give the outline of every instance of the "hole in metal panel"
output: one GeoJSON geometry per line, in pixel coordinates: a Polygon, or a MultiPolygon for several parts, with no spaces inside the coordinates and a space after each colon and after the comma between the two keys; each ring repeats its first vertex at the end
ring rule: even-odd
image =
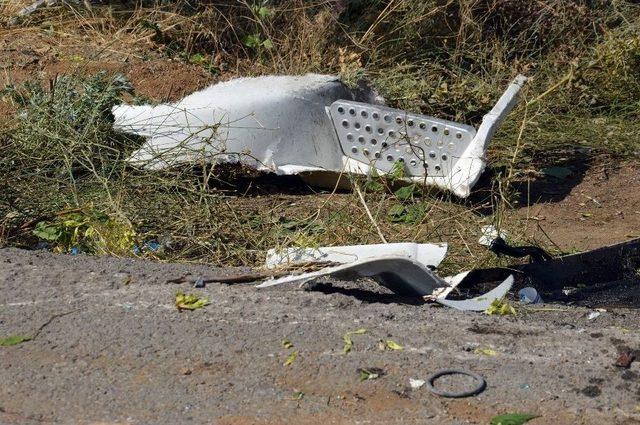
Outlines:
{"type": "Polygon", "coordinates": [[[385,148],[388,147],[388,143],[386,142],[382,142],[381,146],[383,147],[381,148],[385,148]]]}
{"type": "Polygon", "coordinates": [[[346,136],[347,140],[352,141],[354,137],[353,136],[351,133],[348,133],[346,136]]]}
{"type": "Polygon", "coordinates": [[[377,140],[374,138],[371,139],[371,144],[374,145],[376,145],[377,144],[377,140]]]}
{"type": "Polygon", "coordinates": [[[432,129],[431,127],[432,132],[436,132],[438,131],[438,127],[436,126],[432,126],[432,129]]]}
{"type": "Polygon", "coordinates": [[[372,115],[373,119],[375,120],[379,120],[379,114],[376,112],[375,111],[372,115]]]}
{"type": "Polygon", "coordinates": [[[372,130],[371,126],[367,125],[365,127],[365,131],[369,132],[369,134],[372,130]]]}
{"type": "Polygon", "coordinates": [[[351,149],[351,150],[353,153],[357,153],[358,152],[358,148],[355,146],[354,145],[351,149]]]}
{"type": "Polygon", "coordinates": [[[349,122],[347,120],[343,120],[342,123],[342,124],[344,128],[348,128],[349,126],[349,122]]]}
{"type": "Polygon", "coordinates": [[[423,130],[426,129],[426,124],[423,122],[422,121],[419,125],[419,128],[423,130]]]}
{"type": "Polygon", "coordinates": [[[402,124],[403,122],[403,121],[402,117],[397,117],[395,121],[396,121],[397,124],[402,124]]]}
{"type": "Polygon", "coordinates": [[[384,129],[382,128],[378,128],[377,131],[378,134],[382,135],[384,133],[384,129]]]}
{"type": "Polygon", "coordinates": [[[387,122],[391,122],[391,117],[389,115],[385,115],[384,117],[384,121],[387,122]]]}
{"type": "Polygon", "coordinates": [[[355,116],[356,114],[356,112],[354,108],[350,108],[349,111],[350,115],[355,116]]]}
{"type": "Polygon", "coordinates": [[[436,171],[440,171],[441,169],[440,165],[437,165],[434,167],[436,171]]]}
{"type": "Polygon", "coordinates": [[[441,157],[443,161],[446,161],[448,158],[449,157],[445,154],[444,153],[441,157]]]}
{"type": "Polygon", "coordinates": [[[364,143],[365,142],[365,138],[363,136],[359,136],[358,139],[358,140],[360,143],[364,143]]]}
{"type": "Polygon", "coordinates": [[[360,123],[356,122],[354,125],[354,126],[356,129],[360,129],[361,126],[360,123]]]}
{"type": "Polygon", "coordinates": [[[340,114],[344,114],[345,112],[344,108],[341,106],[337,108],[337,110],[340,114]]]}
{"type": "Polygon", "coordinates": [[[449,133],[449,129],[445,129],[444,131],[444,135],[449,135],[450,131],[449,133]]]}
{"type": "Polygon", "coordinates": [[[361,110],[361,115],[363,118],[367,118],[368,116],[368,115],[367,111],[363,110],[362,112],[361,110]]]}
{"type": "Polygon", "coordinates": [[[414,121],[412,120],[408,120],[407,123],[409,127],[413,127],[414,125],[414,121]]]}
{"type": "Polygon", "coordinates": [[[429,154],[429,157],[433,159],[437,158],[436,157],[436,153],[433,151],[432,150],[429,154]]]}
{"type": "Polygon", "coordinates": [[[393,156],[391,155],[387,155],[386,159],[388,160],[386,161],[392,162],[393,160],[393,156]]]}
{"type": "Polygon", "coordinates": [[[374,157],[376,158],[380,158],[381,155],[379,151],[377,151],[374,153],[374,157]]]}
{"type": "Polygon", "coordinates": [[[458,139],[461,139],[462,137],[462,133],[458,132],[456,135],[457,140],[458,139]]]}

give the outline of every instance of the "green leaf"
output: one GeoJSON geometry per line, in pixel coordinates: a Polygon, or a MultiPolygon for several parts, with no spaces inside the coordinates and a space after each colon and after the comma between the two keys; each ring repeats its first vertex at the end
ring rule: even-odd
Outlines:
{"type": "Polygon", "coordinates": [[[372,370],[364,369],[360,369],[356,370],[359,372],[360,377],[360,381],[371,380],[376,379],[380,377],[380,374],[378,370],[370,369],[372,370]]]}
{"type": "Polygon", "coordinates": [[[261,46],[263,42],[260,36],[260,34],[251,34],[246,36],[243,40],[243,44],[248,47],[253,48],[255,48],[261,46]]]}
{"type": "Polygon", "coordinates": [[[387,214],[390,218],[392,222],[402,222],[407,213],[407,210],[405,206],[401,204],[395,204],[391,206],[387,212],[387,214]]]}
{"type": "Polygon", "coordinates": [[[199,298],[198,296],[185,294],[179,291],[176,295],[175,306],[180,310],[195,310],[203,307],[210,304],[209,300],[206,298],[199,298]]]}
{"type": "Polygon", "coordinates": [[[30,341],[32,338],[31,336],[21,335],[15,335],[2,339],[0,339],[0,346],[12,346],[17,345],[24,342],[30,341]]]}
{"type": "Polygon", "coordinates": [[[401,179],[405,177],[406,175],[406,169],[404,161],[399,161],[395,162],[392,169],[388,175],[387,175],[392,181],[397,179],[401,179]]]}
{"type": "Polygon", "coordinates": [[[288,366],[292,364],[296,359],[298,355],[298,351],[291,352],[283,364],[283,366],[288,366]]]}
{"type": "Polygon", "coordinates": [[[267,39],[262,42],[262,46],[267,49],[273,49],[274,47],[274,45],[271,39],[267,39]]]}
{"type": "Polygon", "coordinates": [[[490,425],[521,425],[535,418],[539,417],[539,415],[532,414],[528,413],[509,413],[493,417],[490,422],[490,425]]]}
{"type": "Polygon", "coordinates": [[[403,348],[402,346],[391,340],[387,340],[386,342],[386,346],[391,349],[394,350],[402,350],[403,348]]]}
{"type": "Polygon", "coordinates": [[[38,222],[32,232],[36,236],[42,239],[50,241],[56,241],[61,237],[62,232],[59,226],[48,223],[49,222],[38,222]]]}
{"type": "Polygon", "coordinates": [[[269,8],[265,6],[261,6],[263,7],[259,7],[256,12],[258,16],[262,19],[264,19],[272,15],[272,10],[269,8]]]}
{"type": "Polygon", "coordinates": [[[406,186],[400,188],[394,192],[395,195],[398,199],[403,200],[408,200],[412,199],[416,191],[416,187],[415,183],[410,185],[406,186]]]}

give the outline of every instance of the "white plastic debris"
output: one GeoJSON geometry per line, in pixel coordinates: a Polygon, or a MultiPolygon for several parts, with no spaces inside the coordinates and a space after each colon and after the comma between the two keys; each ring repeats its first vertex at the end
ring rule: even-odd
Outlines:
{"type": "Polygon", "coordinates": [[[334,76],[310,74],[305,76],[271,76],[239,79],[217,84],[170,104],[135,106],[121,105],[113,109],[116,129],[146,137],[148,141],[129,158],[132,163],[146,168],[163,168],[186,162],[232,162],[279,174],[305,174],[309,182],[324,186],[335,184],[342,172],[368,174],[374,168],[381,175],[399,166],[404,167],[406,176],[418,184],[434,185],[452,192],[461,197],[466,197],[484,169],[486,149],[490,140],[500,124],[517,102],[517,95],[526,78],[519,75],[507,89],[477,130],[467,125],[392,109],[376,103],[378,99],[372,90],[350,90],[334,76]],[[330,172],[333,178],[329,178],[320,172],[330,172]]]}
{"type": "Polygon", "coordinates": [[[409,380],[410,388],[414,390],[421,388],[426,382],[425,380],[417,379],[410,378],[409,380]]]}
{"type": "Polygon", "coordinates": [[[497,287],[482,296],[467,300],[447,300],[446,297],[469,275],[469,270],[454,276],[441,278],[433,271],[445,257],[448,244],[391,243],[393,244],[380,244],[310,248],[289,248],[278,250],[272,249],[268,252],[266,262],[267,268],[273,268],[285,265],[316,263],[330,263],[320,270],[299,274],[294,274],[265,281],[256,287],[263,288],[285,284],[302,284],[323,277],[331,276],[337,279],[346,279],[371,278],[399,295],[418,296],[461,310],[483,311],[496,299],[503,298],[513,285],[513,276],[509,277],[497,287]]]}
{"type": "Polygon", "coordinates": [[[478,241],[479,244],[485,246],[489,247],[494,240],[499,237],[503,239],[507,239],[507,233],[504,231],[500,231],[493,225],[486,225],[481,227],[481,235],[478,241]]]}
{"type": "Polygon", "coordinates": [[[588,320],[592,320],[600,316],[601,314],[600,312],[596,311],[592,312],[591,311],[587,317],[588,320]]]}
{"type": "Polygon", "coordinates": [[[351,279],[363,277],[369,277],[398,294],[410,296],[429,296],[440,293],[451,287],[446,281],[439,277],[426,266],[410,258],[402,256],[378,256],[336,266],[324,268],[317,271],[268,280],[256,287],[263,288],[289,283],[301,284],[321,277],[330,276],[340,279],[351,279]]]}
{"type": "Polygon", "coordinates": [[[390,243],[386,244],[359,245],[312,248],[291,247],[281,250],[272,249],[267,252],[266,268],[273,268],[278,266],[295,264],[319,262],[326,262],[346,264],[370,258],[379,257],[383,254],[390,257],[405,257],[414,260],[422,265],[435,268],[442,262],[447,252],[447,244],[390,243]]]}

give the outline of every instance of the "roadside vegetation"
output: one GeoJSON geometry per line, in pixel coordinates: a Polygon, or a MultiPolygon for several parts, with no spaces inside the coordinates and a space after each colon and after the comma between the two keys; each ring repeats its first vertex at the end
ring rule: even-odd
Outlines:
{"type": "MultiPolygon", "coordinates": [[[[86,7],[64,5],[42,9],[18,22],[9,24],[22,3],[9,1],[0,7],[0,38],[18,37],[30,32],[46,37],[63,37],[69,45],[98,44],[94,58],[67,56],[78,63],[75,71],[49,81],[36,78],[6,85],[2,100],[16,113],[0,117],[0,168],[4,177],[0,189],[0,244],[32,248],[41,244],[57,251],[139,256],[168,260],[208,262],[217,265],[260,265],[268,248],[292,245],[314,246],[381,242],[380,233],[389,241],[447,241],[452,245],[446,268],[452,271],[495,262],[476,243],[481,224],[509,227],[511,239],[519,243],[530,223],[513,218],[508,212],[527,203],[527,184],[543,177],[550,167],[568,169],[605,158],[621,161],[640,156],[640,5],[633,1],[407,0],[361,1],[241,0],[224,2],[148,1],[86,7]],[[201,164],[163,171],[137,171],[124,160],[142,141],[113,131],[111,107],[120,102],[165,101],[136,93],[133,82],[113,71],[93,72],[87,63],[108,49],[140,51],[141,46],[152,56],[205,69],[213,82],[238,76],[272,74],[337,73],[350,85],[368,80],[392,106],[476,125],[517,72],[531,77],[520,102],[491,144],[489,175],[468,202],[400,183],[402,175],[353,180],[364,193],[364,204],[356,193],[313,189],[294,179],[276,179],[245,170],[201,164]]],[[[555,250],[551,240],[530,241],[555,250]]]]}

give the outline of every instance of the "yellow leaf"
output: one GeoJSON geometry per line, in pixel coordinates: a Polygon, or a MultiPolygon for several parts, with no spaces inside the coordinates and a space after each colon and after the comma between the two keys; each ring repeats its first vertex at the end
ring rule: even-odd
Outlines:
{"type": "Polygon", "coordinates": [[[391,349],[394,350],[402,350],[403,348],[402,346],[391,340],[387,340],[386,342],[386,346],[391,349]]]}
{"type": "Polygon", "coordinates": [[[514,315],[516,314],[515,308],[509,304],[506,300],[502,299],[495,299],[491,304],[485,311],[486,314],[491,315],[496,314],[504,316],[509,314],[514,315]]]}
{"type": "Polygon", "coordinates": [[[347,332],[347,333],[343,335],[343,340],[345,344],[343,348],[343,351],[346,355],[346,353],[350,352],[353,346],[353,342],[351,338],[351,335],[358,334],[362,334],[366,333],[366,329],[362,328],[361,328],[354,331],[347,332]]]}
{"type": "Polygon", "coordinates": [[[298,354],[298,351],[295,351],[290,354],[289,355],[283,365],[284,366],[288,366],[292,364],[296,359],[298,354]]]}
{"type": "Polygon", "coordinates": [[[180,310],[193,310],[198,309],[210,304],[207,298],[200,298],[197,296],[179,292],[176,293],[175,306],[180,310]]]}
{"type": "Polygon", "coordinates": [[[492,349],[488,348],[476,348],[474,352],[476,354],[480,354],[490,356],[495,356],[499,354],[498,352],[492,349]]]}
{"type": "Polygon", "coordinates": [[[287,339],[284,339],[282,342],[282,346],[287,349],[292,348],[294,347],[293,343],[287,339]]]}

